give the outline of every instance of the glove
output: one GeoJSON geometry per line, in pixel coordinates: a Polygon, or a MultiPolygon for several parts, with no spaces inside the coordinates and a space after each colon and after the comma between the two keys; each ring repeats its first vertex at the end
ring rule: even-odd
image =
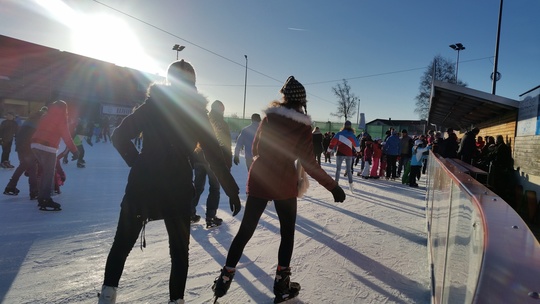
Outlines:
{"type": "Polygon", "coordinates": [[[332,195],[333,195],[335,203],[336,202],[342,202],[345,200],[346,196],[344,190],[338,185],[333,189],[331,191],[332,195]]]}
{"type": "Polygon", "coordinates": [[[235,155],[233,161],[235,165],[238,165],[239,163],[239,157],[235,155]]]}
{"type": "Polygon", "coordinates": [[[241,208],[241,204],[238,195],[234,195],[229,198],[229,202],[233,217],[234,216],[235,216],[240,212],[241,208]]]}

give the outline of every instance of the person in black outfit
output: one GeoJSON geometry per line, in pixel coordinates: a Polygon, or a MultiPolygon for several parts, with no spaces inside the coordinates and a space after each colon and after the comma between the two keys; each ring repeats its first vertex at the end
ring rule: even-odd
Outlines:
{"type": "Polygon", "coordinates": [[[142,230],[141,247],[145,247],[144,227],[148,221],[163,219],[168,233],[171,262],[171,268],[169,284],[170,299],[171,303],[184,303],[183,299],[188,271],[188,254],[190,235],[190,222],[191,200],[194,194],[193,171],[189,159],[198,142],[203,149],[212,170],[216,175],[229,199],[233,216],[237,214],[241,207],[238,195],[239,189],[227,167],[206,112],[206,99],[198,93],[195,84],[195,72],[190,64],[182,60],[171,63],[166,76],[169,84],[154,84],[149,87],[147,100],[131,114],[125,118],[112,134],[112,143],[127,164],[131,168],[121,207],[116,234],[106,262],[104,280],[99,303],[115,303],[117,287],[127,258],[142,230]],[[144,142],[140,153],[132,140],[143,132],[144,142]]]}
{"type": "Polygon", "coordinates": [[[323,150],[323,135],[320,131],[320,127],[315,127],[312,133],[313,141],[313,149],[315,156],[316,159],[319,165],[321,165],[321,154],[326,150],[323,150]]]}
{"type": "Polygon", "coordinates": [[[466,132],[460,142],[458,150],[458,157],[463,161],[468,164],[472,164],[472,160],[478,158],[479,154],[476,145],[476,137],[479,132],[479,128],[474,128],[470,131],[466,132]]]}
{"type": "Polygon", "coordinates": [[[14,166],[10,163],[9,158],[12,147],[13,140],[18,130],[18,125],[15,119],[15,114],[12,112],[8,112],[6,115],[6,119],[0,123],[0,142],[2,146],[2,150],[0,166],[4,168],[14,168],[14,166]]]}
{"type": "Polygon", "coordinates": [[[38,166],[36,158],[32,152],[30,144],[30,140],[36,129],[38,123],[41,118],[47,111],[47,107],[42,107],[39,111],[29,116],[29,117],[22,125],[19,129],[16,136],[15,149],[18,155],[20,164],[15,170],[5,189],[4,194],[9,195],[17,195],[20,191],[16,187],[21,176],[24,172],[28,172],[29,184],[29,192],[31,200],[36,199],[38,194],[38,187],[37,172],[38,166]]]}

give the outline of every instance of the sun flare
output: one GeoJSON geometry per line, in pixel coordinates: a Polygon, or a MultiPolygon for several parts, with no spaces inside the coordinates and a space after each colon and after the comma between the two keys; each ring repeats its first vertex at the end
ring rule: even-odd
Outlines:
{"type": "Polygon", "coordinates": [[[137,36],[131,29],[128,24],[121,19],[111,15],[105,14],[87,14],[80,12],[74,10],[61,1],[55,0],[36,0],[37,3],[47,10],[48,14],[57,21],[69,28],[71,32],[71,42],[75,53],[104,61],[113,63],[119,66],[124,66],[148,72],[157,72],[159,67],[156,61],[148,56],[141,45],[137,36]]]}

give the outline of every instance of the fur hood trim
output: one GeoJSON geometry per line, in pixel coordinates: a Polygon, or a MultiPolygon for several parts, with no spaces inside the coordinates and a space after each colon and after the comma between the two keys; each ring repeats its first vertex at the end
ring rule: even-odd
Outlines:
{"type": "Polygon", "coordinates": [[[293,109],[291,109],[284,107],[280,105],[273,105],[263,111],[266,114],[274,114],[286,117],[298,122],[304,124],[308,126],[311,126],[312,122],[311,118],[309,115],[301,113],[293,109]]]}

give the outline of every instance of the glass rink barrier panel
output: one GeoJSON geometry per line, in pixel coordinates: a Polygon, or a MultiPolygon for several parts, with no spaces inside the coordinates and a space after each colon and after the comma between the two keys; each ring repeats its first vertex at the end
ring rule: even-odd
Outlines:
{"type": "Polygon", "coordinates": [[[504,201],[493,192],[448,161],[430,152],[428,163],[428,174],[426,198],[426,211],[429,255],[431,271],[431,281],[432,303],[533,303],[540,304],[540,245],[521,217],[504,201]]]}

